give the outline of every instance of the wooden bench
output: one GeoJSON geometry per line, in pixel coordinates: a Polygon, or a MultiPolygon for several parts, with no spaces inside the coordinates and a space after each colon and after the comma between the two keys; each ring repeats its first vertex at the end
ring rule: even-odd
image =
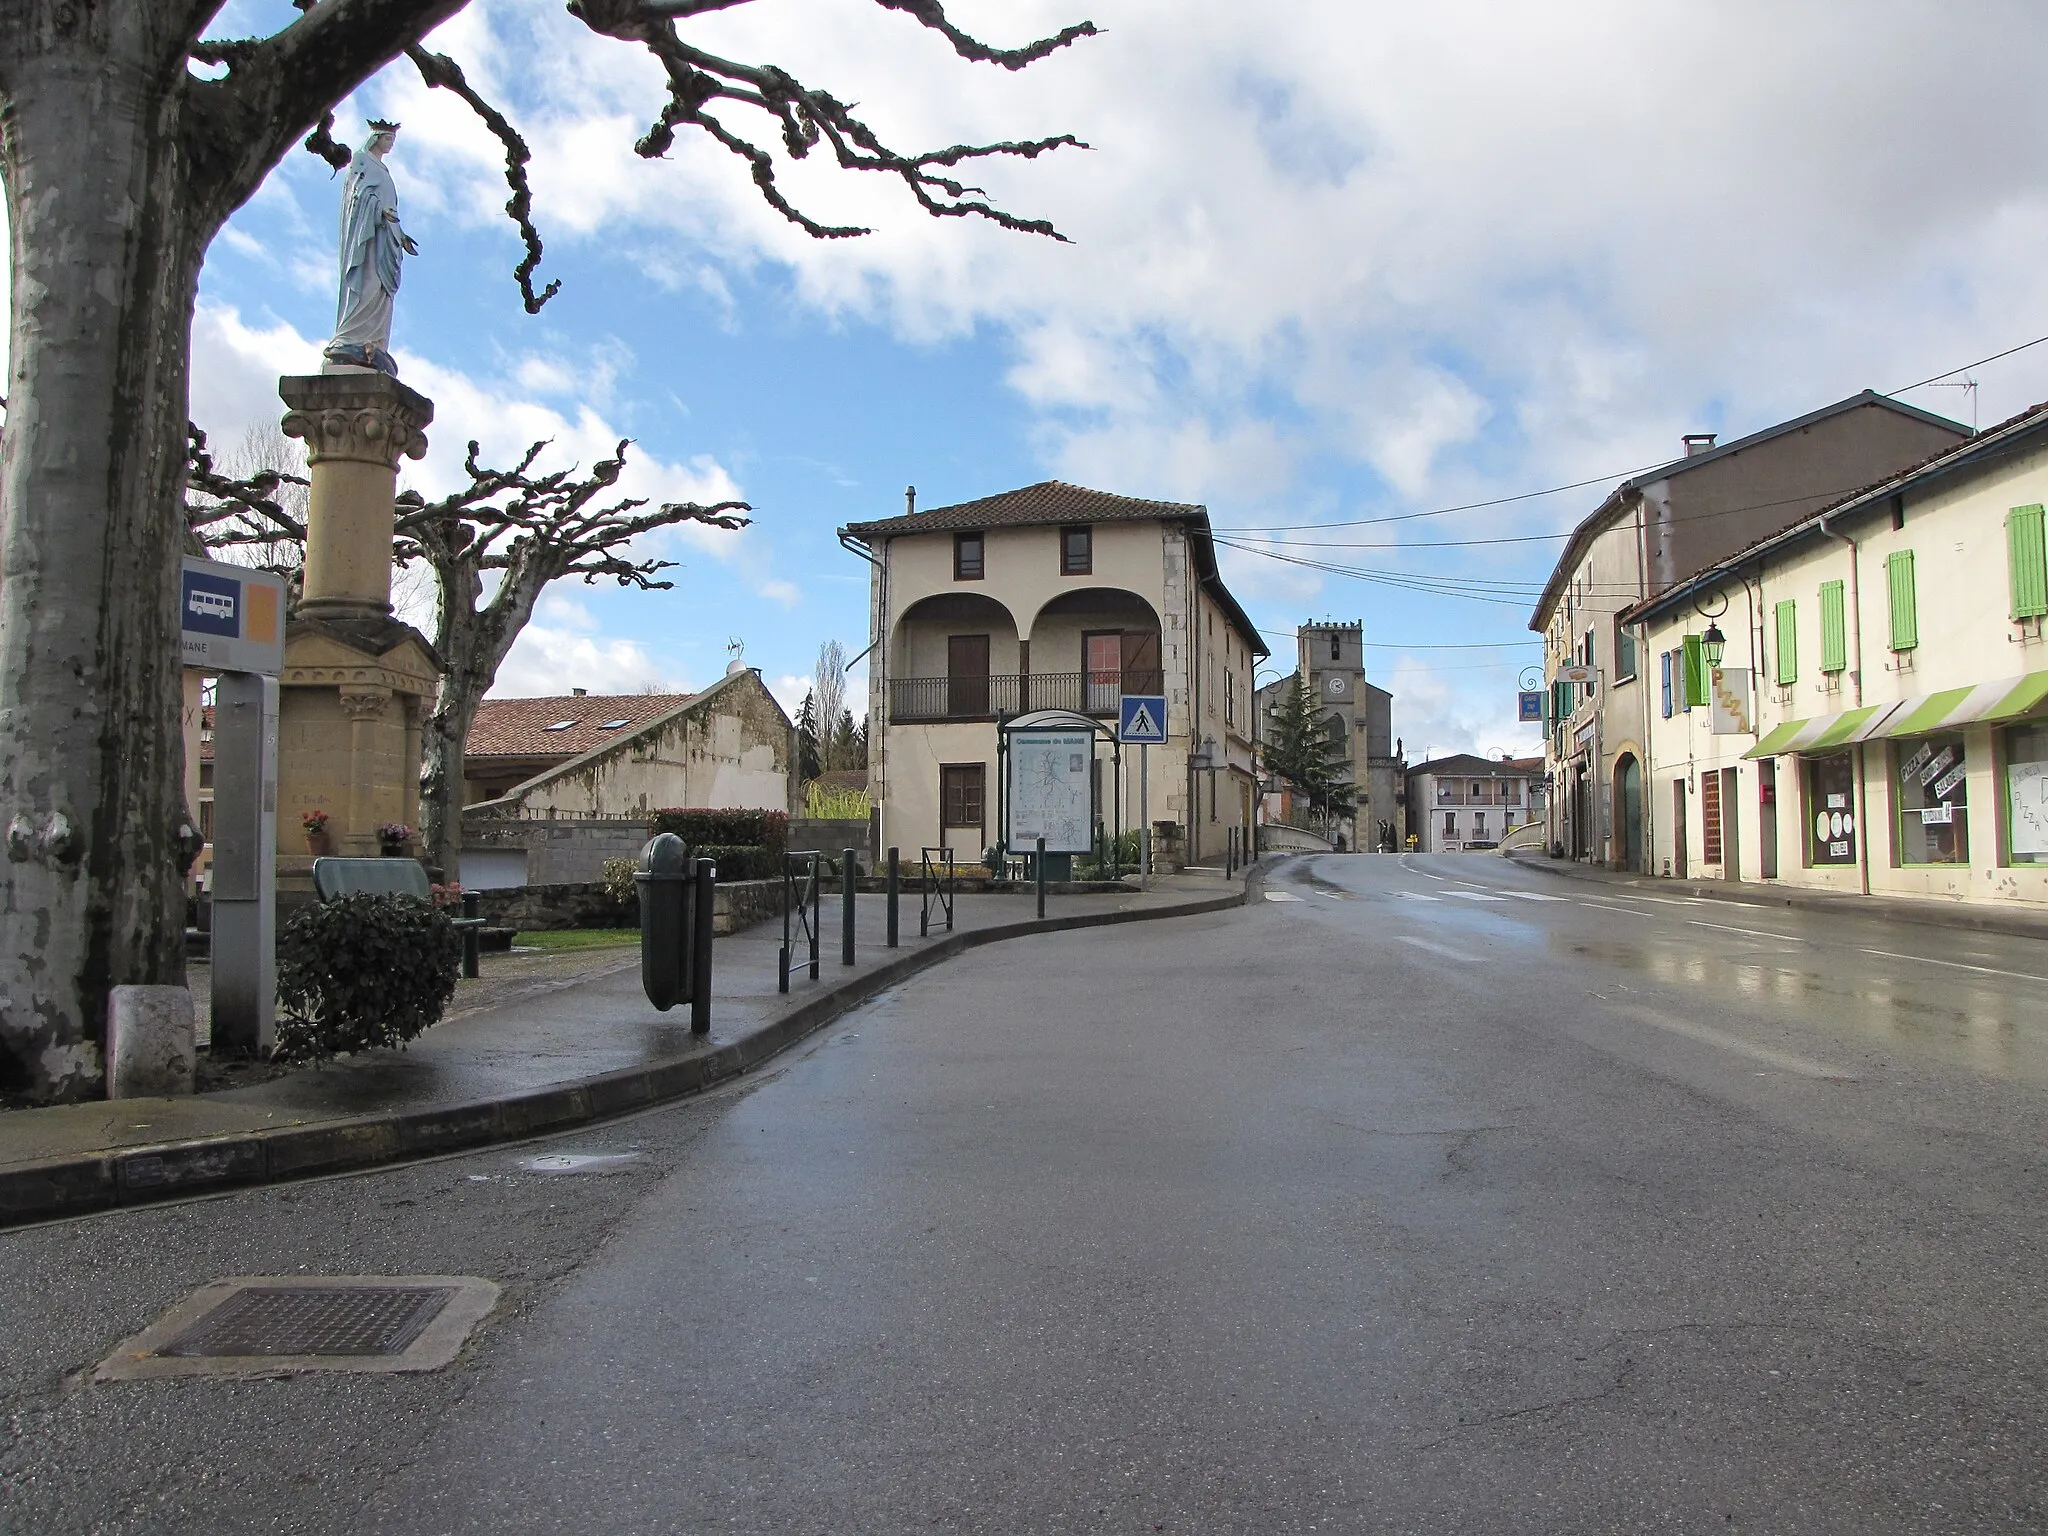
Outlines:
{"type": "MultiPolygon", "coordinates": [[[[400,895],[431,902],[432,890],[426,869],[416,859],[404,858],[320,856],[314,860],[312,873],[317,895],[324,901],[355,894],[400,895]]],[[[463,947],[462,972],[465,978],[476,979],[480,972],[478,935],[486,920],[476,914],[477,895],[465,892],[463,896],[463,916],[450,919],[461,936],[463,947]]]]}

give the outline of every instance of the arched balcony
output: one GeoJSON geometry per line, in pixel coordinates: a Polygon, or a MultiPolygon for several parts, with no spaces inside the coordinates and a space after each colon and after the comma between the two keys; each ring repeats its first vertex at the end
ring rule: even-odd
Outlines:
{"type": "Polygon", "coordinates": [[[998,600],[979,593],[944,593],[923,598],[904,611],[891,637],[888,720],[895,724],[985,720],[1040,709],[1062,709],[1113,717],[1123,693],[1161,694],[1165,691],[1161,655],[1161,624],[1156,610],[1140,595],[1118,588],[1092,587],[1065,592],[1045,603],[1031,619],[1029,639],[1022,639],[1013,613],[998,600]]]}
{"type": "Polygon", "coordinates": [[[1093,715],[1115,715],[1120,694],[1157,694],[1165,692],[1161,656],[1161,624],[1157,612],[1144,597],[1122,588],[1092,587],[1064,592],[1045,603],[1031,621],[1029,644],[1031,708],[1064,708],[1093,715]]]}

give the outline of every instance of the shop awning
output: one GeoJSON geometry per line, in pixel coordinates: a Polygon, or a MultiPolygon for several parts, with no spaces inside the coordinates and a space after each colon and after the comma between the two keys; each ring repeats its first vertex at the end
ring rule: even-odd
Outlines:
{"type": "Polygon", "coordinates": [[[2048,701],[2048,672],[2037,672],[1967,687],[1946,690],[1905,699],[1885,724],[1881,734],[1888,737],[1922,735],[1980,722],[1996,722],[2025,716],[2048,701]]]}
{"type": "Polygon", "coordinates": [[[1742,755],[1748,759],[1788,754],[1814,754],[1830,751],[1883,734],[1887,720],[1902,706],[1896,703],[1883,703],[1780,724],[1764,735],[1755,746],[1742,755]]]}

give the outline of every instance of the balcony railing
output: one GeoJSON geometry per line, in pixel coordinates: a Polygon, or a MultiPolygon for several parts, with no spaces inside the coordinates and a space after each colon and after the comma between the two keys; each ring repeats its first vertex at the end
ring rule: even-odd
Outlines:
{"type": "Polygon", "coordinates": [[[1158,670],[974,675],[889,679],[889,718],[891,723],[978,720],[1045,709],[1061,709],[1092,715],[1115,716],[1120,694],[1164,694],[1164,673],[1158,670]]]}

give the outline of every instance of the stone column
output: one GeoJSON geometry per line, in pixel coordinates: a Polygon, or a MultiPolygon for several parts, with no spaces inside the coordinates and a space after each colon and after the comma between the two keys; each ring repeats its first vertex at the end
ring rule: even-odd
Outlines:
{"type": "Polygon", "coordinates": [[[391,548],[397,475],[401,458],[423,458],[427,445],[424,428],[433,420],[433,402],[385,374],[371,372],[281,377],[278,390],[288,408],[281,429],[307,443],[311,485],[305,570],[298,615],[311,619],[384,618],[391,613],[391,548]]]}
{"type": "Polygon", "coordinates": [[[350,721],[350,771],[348,781],[348,821],[344,835],[345,853],[359,857],[376,856],[380,850],[376,830],[382,808],[378,770],[381,728],[393,694],[389,688],[362,689],[344,688],[339,693],[340,708],[350,721]]]}

